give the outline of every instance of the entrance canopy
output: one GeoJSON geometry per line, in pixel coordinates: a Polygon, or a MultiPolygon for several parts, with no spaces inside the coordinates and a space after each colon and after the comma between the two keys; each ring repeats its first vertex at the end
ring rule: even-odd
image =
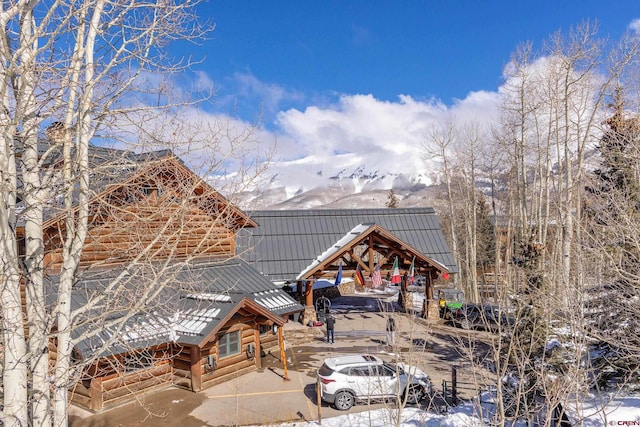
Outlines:
{"type": "Polygon", "coordinates": [[[416,274],[425,275],[446,272],[454,274],[459,271],[445,238],[434,208],[384,208],[380,209],[333,209],[270,211],[253,211],[248,214],[258,226],[240,230],[238,234],[236,252],[274,283],[294,283],[304,278],[334,278],[341,263],[344,277],[350,277],[359,264],[365,278],[372,273],[376,263],[380,263],[383,277],[391,270],[397,256],[401,275],[408,269],[415,256],[416,274]]]}
{"type": "Polygon", "coordinates": [[[408,273],[412,262],[414,266],[414,275],[432,278],[437,278],[440,274],[449,273],[449,269],[442,264],[419,252],[416,248],[394,236],[391,232],[376,224],[359,224],[318,257],[297,276],[297,280],[315,279],[326,278],[330,279],[335,277],[339,268],[342,268],[343,277],[350,277],[355,275],[355,271],[359,267],[364,277],[373,276],[374,269],[378,266],[383,277],[393,274],[394,265],[397,258],[400,274],[408,273]]]}

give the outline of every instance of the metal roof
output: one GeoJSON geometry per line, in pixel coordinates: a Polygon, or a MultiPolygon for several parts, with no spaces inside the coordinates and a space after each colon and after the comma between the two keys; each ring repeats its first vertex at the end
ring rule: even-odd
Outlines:
{"type": "MultiPolygon", "coordinates": [[[[154,303],[145,311],[132,316],[115,301],[123,292],[119,293],[77,319],[78,325],[73,331],[74,338],[79,340],[75,348],[83,355],[113,355],[170,342],[194,345],[199,345],[212,333],[222,326],[222,322],[239,309],[250,303],[250,310],[267,317],[284,315],[301,311],[305,308],[241,259],[232,259],[227,261],[203,262],[181,266],[165,274],[169,279],[161,276],[151,277],[128,266],[127,287],[135,298],[137,287],[144,288],[143,280],[166,281],[165,288],[154,303]]],[[[83,307],[96,296],[106,293],[109,285],[126,270],[115,269],[107,271],[89,271],[81,274],[72,291],[72,309],[83,307]]],[[[53,305],[58,281],[57,276],[50,276],[49,282],[48,302],[53,305]]]]}
{"type": "MultiPolygon", "coordinates": [[[[170,165],[177,165],[194,178],[192,185],[204,188],[206,193],[206,197],[216,204],[221,203],[225,205],[225,213],[240,220],[246,226],[253,226],[248,220],[245,213],[230,203],[204,180],[196,176],[194,172],[187,168],[182,160],[173,154],[169,149],[139,153],[129,151],[89,145],[88,160],[90,186],[89,190],[90,204],[96,201],[103,193],[111,191],[122,186],[152,166],[169,168],[170,165]]],[[[67,190],[64,185],[62,174],[62,170],[59,166],[62,159],[59,152],[55,151],[51,156],[49,166],[41,171],[44,187],[50,188],[52,195],[44,208],[43,215],[45,227],[59,215],[65,212],[64,199],[67,190]]],[[[22,213],[24,209],[22,174],[18,171],[18,201],[16,209],[18,213],[17,223],[19,227],[24,226],[24,219],[22,213]]],[[[77,182],[72,191],[73,204],[77,204],[79,194],[77,182]]],[[[200,193],[195,188],[186,188],[191,193],[183,196],[190,197],[200,193]]],[[[171,174],[176,171],[168,169],[171,174]]],[[[162,183],[154,182],[156,186],[162,183]]]]}
{"type": "Polygon", "coordinates": [[[377,224],[390,232],[400,240],[407,243],[427,257],[445,266],[450,273],[458,273],[458,268],[446,241],[434,208],[427,208],[340,209],[272,211],[252,211],[247,214],[260,225],[255,228],[245,228],[239,232],[237,240],[237,252],[272,281],[292,281],[316,259],[333,247],[351,232],[369,224],[377,224]]]}
{"type": "Polygon", "coordinates": [[[322,253],[317,258],[313,259],[312,263],[299,273],[296,279],[303,279],[306,273],[313,270],[325,260],[341,252],[345,246],[358,237],[364,232],[373,226],[370,225],[359,224],[350,231],[344,236],[339,239],[336,243],[322,253]]]}
{"type": "MultiPolygon", "coordinates": [[[[137,153],[129,151],[89,145],[88,150],[88,162],[91,184],[90,191],[92,197],[103,191],[111,185],[122,183],[129,177],[151,162],[158,161],[167,158],[175,158],[170,150],[160,150],[151,152],[137,153]]],[[[62,170],[55,170],[56,165],[62,161],[62,153],[58,150],[53,150],[47,159],[46,166],[42,172],[43,185],[51,188],[54,195],[48,202],[43,212],[45,221],[64,211],[63,187],[62,170]]],[[[22,175],[18,170],[18,192],[20,197],[23,190],[22,175]]],[[[39,141],[38,148],[41,154],[49,145],[39,141]]],[[[76,202],[78,197],[77,188],[74,188],[72,196],[76,202]]],[[[20,212],[23,208],[23,203],[20,199],[16,206],[20,212]]],[[[23,226],[23,219],[19,215],[18,224],[23,226]]],[[[182,160],[176,158],[181,164],[182,160]]]]}

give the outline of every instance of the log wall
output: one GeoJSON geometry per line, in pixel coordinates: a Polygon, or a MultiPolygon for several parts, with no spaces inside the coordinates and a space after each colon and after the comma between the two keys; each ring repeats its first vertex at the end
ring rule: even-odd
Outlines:
{"type": "Polygon", "coordinates": [[[264,356],[267,351],[279,348],[279,344],[278,335],[273,333],[274,332],[270,331],[265,335],[260,336],[261,350],[260,356],[264,356]]]}
{"type": "MultiPolygon", "coordinates": [[[[131,372],[125,372],[123,366],[123,356],[104,359],[88,368],[83,379],[70,390],[70,397],[72,402],[87,409],[98,412],[132,400],[137,396],[165,388],[171,385],[196,392],[252,371],[260,367],[260,355],[262,347],[272,348],[278,345],[278,336],[270,331],[267,335],[260,336],[258,326],[247,323],[236,323],[218,335],[241,330],[240,352],[221,359],[217,340],[209,342],[201,348],[194,346],[172,346],[169,357],[163,357],[152,366],[131,372]],[[254,344],[255,357],[247,357],[247,346],[254,344]]],[[[169,350],[167,346],[154,349],[154,355],[166,355],[169,350]]]]}
{"type": "Polygon", "coordinates": [[[176,349],[173,359],[174,363],[174,385],[194,391],[200,390],[236,377],[260,367],[260,341],[258,329],[247,323],[239,323],[223,331],[218,335],[241,330],[241,339],[240,352],[227,357],[221,358],[219,352],[218,341],[209,342],[200,349],[193,347],[181,347],[176,349]],[[255,349],[255,356],[250,358],[247,355],[247,349],[249,345],[253,345],[255,349]],[[194,360],[194,354],[197,350],[200,356],[194,360]]]}
{"type": "Polygon", "coordinates": [[[100,411],[131,400],[136,396],[165,388],[172,384],[173,374],[173,368],[167,359],[154,366],[128,373],[116,373],[101,377],[92,378],[87,386],[84,382],[79,382],[70,390],[72,402],[93,411],[100,411]]]}
{"type": "MultiPolygon", "coordinates": [[[[215,346],[216,352],[216,365],[214,371],[207,373],[203,373],[201,383],[203,388],[207,388],[239,376],[256,369],[259,362],[259,344],[256,339],[257,331],[257,325],[253,327],[245,323],[241,323],[235,325],[227,330],[223,331],[220,335],[241,329],[241,338],[240,353],[223,358],[220,357],[216,342],[215,346]],[[255,345],[257,357],[248,358],[246,352],[249,344],[255,345]]],[[[201,358],[200,363],[206,363],[206,358],[201,358]]]]}
{"type": "Polygon", "coordinates": [[[133,400],[137,396],[165,388],[173,384],[174,372],[171,359],[167,357],[168,344],[151,350],[154,357],[153,365],[128,372],[123,363],[123,355],[102,359],[87,368],[83,377],[70,390],[70,400],[75,404],[96,412],[133,400]]]}
{"type": "MultiPolygon", "coordinates": [[[[125,207],[109,216],[100,217],[101,223],[94,223],[90,227],[81,258],[80,263],[81,268],[98,265],[111,266],[126,262],[143,253],[148,253],[145,260],[160,260],[168,257],[209,256],[233,256],[235,251],[235,234],[227,225],[222,223],[214,216],[208,215],[195,207],[185,207],[175,203],[161,203],[156,198],[143,199],[144,204],[125,207]]],[[[62,249],[58,232],[54,226],[47,230],[45,238],[46,255],[45,264],[50,271],[58,271],[62,261],[62,249]]]]}

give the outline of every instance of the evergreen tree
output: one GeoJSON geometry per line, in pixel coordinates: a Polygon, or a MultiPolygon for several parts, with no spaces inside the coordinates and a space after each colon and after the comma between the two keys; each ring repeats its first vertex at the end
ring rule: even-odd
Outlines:
{"type": "Polygon", "coordinates": [[[395,194],[393,189],[390,189],[388,194],[387,201],[384,205],[388,208],[399,208],[398,204],[399,202],[395,194]]]}
{"type": "Polygon", "coordinates": [[[504,384],[504,403],[507,414],[511,416],[515,415],[530,419],[539,409],[536,403],[544,389],[545,377],[554,367],[548,365],[545,359],[546,344],[549,336],[549,326],[547,312],[549,308],[545,303],[544,290],[542,286],[542,274],[540,270],[541,247],[539,243],[531,239],[519,243],[514,251],[515,255],[513,262],[523,279],[513,298],[513,315],[516,320],[512,328],[503,329],[501,338],[503,343],[500,356],[508,374],[507,376],[514,381],[510,384],[504,384]]]}
{"type": "Polygon", "coordinates": [[[640,124],[637,117],[631,118],[624,118],[624,106],[622,90],[618,87],[614,96],[614,115],[605,122],[609,129],[605,132],[598,147],[602,160],[602,167],[594,171],[596,178],[596,185],[586,189],[598,198],[597,202],[606,208],[603,212],[614,213],[611,217],[607,214],[598,216],[598,220],[606,224],[617,218],[628,209],[636,212],[640,210],[640,184],[637,173],[637,159],[640,140],[640,124]]]}
{"type": "Polygon", "coordinates": [[[495,255],[494,250],[496,242],[495,230],[494,225],[491,221],[490,209],[485,196],[479,192],[477,202],[477,231],[476,258],[478,267],[484,267],[493,264],[495,261],[495,255]]]}
{"type": "Polygon", "coordinates": [[[586,309],[589,314],[590,330],[596,339],[593,363],[599,385],[604,386],[612,380],[626,380],[640,365],[637,354],[640,347],[638,335],[640,304],[636,299],[640,288],[640,226],[640,152],[640,122],[638,117],[625,117],[622,88],[617,88],[613,98],[614,114],[606,122],[607,129],[597,148],[601,156],[601,167],[594,171],[593,184],[587,187],[589,197],[587,201],[587,227],[592,237],[592,246],[597,256],[606,260],[600,282],[592,285],[588,292],[586,309]]]}

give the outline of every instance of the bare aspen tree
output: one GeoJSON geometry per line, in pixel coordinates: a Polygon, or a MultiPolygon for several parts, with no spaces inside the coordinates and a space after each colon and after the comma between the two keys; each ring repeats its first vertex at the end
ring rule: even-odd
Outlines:
{"type": "MultiPolygon", "coordinates": [[[[595,145],[604,97],[611,86],[613,75],[618,75],[621,63],[607,64],[602,40],[598,39],[592,25],[586,24],[570,31],[568,37],[558,34],[552,36],[541,56],[535,56],[529,45],[520,49],[507,69],[503,131],[500,138],[505,147],[512,147],[510,185],[512,189],[508,213],[507,241],[512,243],[513,274],[508,276],[518,297],[516,331],[511,335],[507,353],[513,356],[497,359],[509,366],[516,378],[517,414],[531,418],[540,405],[555,409],[557,401],[567,402],[570,391],[576,396],[585,391],[587,375],[584,370],[552,362],[548,342],[558,340],[561,348],[584,349],[586,345],[585,323],[580,311],[583,278],[579,245],[581,238],[579,222],[584,178],[584,163],[586,151],[595,145]],[[572,334],[556,338],[553,327],[571,328],[572,334]],[[553,375],[539,368],[544,365],[553,375]]],[[[584,353],[576,351],[568,357],[574,360],[583,360],[584,353]]],[[[566,355],[566,350],[554,350],[566,355]]]]}
{"type": "Polygon", "coordinates": [[[479,278],[478,272],[481,268],[481,264],[486,264],[487,253],[492,242],[492,233],[490,229],[482,233],[481,222],[483,227],[492,227],[488,223],[488,218],[485,214],[483,203],[484,198],[479,195],[478,187],[482,187],[481,183],[483,175],[479,166],[484,163],[483,143],[487,138],[487,134],[478,122],[463,123],[460,134],[461,138],[458,143],[457,158],[459,176],[457,180],[458,192],[456,199],[460,199],[462,216],[460,220],[464,237],[465,256],[461,258],[461,262],[465,266],[467,281],[465,288],[467,292],[467,299],[471,301],[480,301],[481,297],[478,290],[479,278]]]}
{"type": "MultiPolygon", "coordinates": [[[[494,130],[493,142],[505,155],[503,165],[494,169],[498,188],[505,189],[495,206],[497,233],[495,266],[505,268],[506,287],[499,292],[495,301],[501,311],[514,318],[513,326],[488,337],[492,350],[489,361],[493,368],[498,396],[496,422],[501,425],[518,416],[546,426],[556,422],[570,403],[576,417],[588,416],[580,409],[586,392],[601,387],[594,382],[600,368],[584,361],[593,356],[593,341],[604,338],[606,327],[594,328],[596,312],[604,315],[608,309],[593,311],[599,297],[622,295],[634,289],[635,277],[635,241],[633,204],[616,192],[598,190],[601,198],[587,199],[588,215],[583,214],[588,157],[601,142],[603,121],[611,115],[605,112],[607,99],[619,82],[634,76],[633,67],[637,60],[638,38],[626,37],[615,45],[598,37],[595,27],[587,23],[563,33],[554,34],[539,52],[530,44],[521,45],[504,71],[506,80],[501,90],[502,106],[500,127],[494,130]],[[606,219],[607,224],[594,222],[594,218],[606,219]]],[[[627,376],[637,375],[637,364],[630,355],[637,343],[627,338],[617,349],[621,364],[631,362],[625,369],[627,376]]],[[[626,160],[635,158],[632,119],[623,132],[630,143],[626,160]]],[[[457,165],[456,170],[470,169],[473,165],[467,157],[465,166],[457,165]]],[[[626,310],[633,316],[637,308],[628,303],[626,310]]],[[[601,340],[610,351],[612,341],[601,340]]],[[[602,182],[594,188],[605,188],[602,182]]],[[[458,256],[469,256],[460,250],[458,256]]]]}
{"type": "Polygon", "coordinates": [[[425,158],[436,158],[441,164],[442,184],[446,187],[447,213],[448,223],[447,225],[450,233],[451,247],[452,252],[457,260],[458,246],[458,237],[454,223],[455,213],[453,199],[452,183],[453,177],[453,172],[450,165],[450,155],[452,150],[454,150],[454,145],[457,138],[457,132],[454,119],[450,116],[444,123],[432,126],[428,133],[422,146],[425,158]]]}
{"type": "MultiPolygon", "coordinates": [[[[507,261],[517,257],[513,243],[530,241],[528,228],[531,221],[531,208],[530,203],[533,198],[532,190],[537,181],[535,175],[529,175],[532,156],[530,153],[535,141],[530,140],[537,136],[535,115],[540,108],[541,100],[535,95],[540,83],[538,73],[533,64],[532,47],[529,43],[519,47],[505,71],[506,81],[503,87],[501,128],[497,133],[497,143],[502,146],[506,154],[505,167],[508,194],[504,202],[506,223],[500,226],[506,229],[506,250],[504,255],[507,261]]],[[[512,263],[506,263],[507,277],[511,277],[512,263]]]]}
{"type": "MultiPolygon", "coordinates": [[[[188,258],[177,245],[192,205],[201,199],[187,196],[176,208],[173,197],[158,198],[155,215],[166,215],[164,228],[149,230],[150,239],[144,240],[124,260],[145,264],[144,275],[153,286],[132,290],[127,270],[116,276],[99,292],[87,294],[87,305],[73,312],[72,287],[80,270],[82,255],[90,232],[89,223],[108,213],[126,229],[141,233],[139,212],[122,204],[122,200],[139,201],[143,195],[124,184],[119,194],[126,199],[96,199],[95,180],[97,176],[116,178],[125,168],[137,166],[123,158],[102,162],[102,170],[92,169],[90,142],[97,136],[114,141],[126,134],[116,129],[121,128],[158,148],[174,148],[183,142],[202,153],[230,153],[241,163],[249,158],[252,129],[229,131],[231,120],[205,128],[199,125],[200,135],[188,135],[183,131],[193,127],[193,123],[166,120],[175,108],[207,99],[212,92],[206,88],[192,97],[183,97],[172,91],[171,75],[191,66],[190,59],[170,58],[165,48],[175,40],[199,41],[213,28],[199,20],[194,11],[198,1],[107,2],[103,0],[75,1],[19,1],[0,4],[0,50],[2,73],[0,120],[2,139],[0,146],[0,236],[2,247],[0,258],[1,285],[0,291],[2,338],[2,387],[3,403],[0,423],[7,426],[43,425],[67,426],[68,389],[83,368],[73,356],[74,345],[99,331],[77,328],[102,311],[103,327],[119,331],[128,318],[149,309],[150,303],[162,293],[162,285],[172,282],[169,262],[151,263],[160,253],[166,261],[176,257],[188,258]],[[47,285],[45,254],[44,222],[52,209],[63,214],[57,230],[59,273],[53,303],[45,301],[47,285]],[[49,349],[52,342],[56,346],[55,367],[49,368],[49,349]],[[153,130],[152,119],[163,120],[165,124],[153,130]],[[119,313],[119,320],[109,320],[108,313],[119,313]],[[118,304],[130,304],[125,316],[118,304]],[[176,124],[176,128],[167,131],[166,123],[176,124]],[[17,236],[17,228],[24,228],[24,236],[17,236]],[[20,289],[25,291],[24,307],[20,289]],[[163,206],[175,208],[166,213],[163,206]]],[[[199,178],[187,177],[173,190],[192,195],[196,188],[207,188],[199,178]]],[[[220,230],[219,225],[230,219],[230,211],[216,212],[219,227],[202,228],[203,243],[220,230]]],[[[221,175],[227,164],[211,155],[211,162],[196,170],[203,177],[215,168],[221,175]]],[[[237,175],[240,181],[261,170],[258,161],[237,175]]],[[[149,162],[146,176],[161,172],[162,166],[149,162]]],[[[199,206],[204,212],[217,206],[199,206]]],[[[217,200],[218,193],[204,195],[217,200]]]]}
{"type": "Polygon", "coordinates": [[[481,212],[484,212],[479,197],[478,190],[482,177],[480,164],[485,165],[487,161],[482,146],[488,136],[480,124],[475,122],[465,123],[458,123],[451,118],[441,125],[435,125],[429,132],[423,145],[425,156],[438,159],[442,166],[442,177],[446,203],[445,216],[452,243],[452,250],[461,269],[459,280],[468,300],[479,301],[480,297],[478,289],[478,272],[482,258],[485,258],[487,250],[491,252],[493,248],[489,249],[485,240],[490,234],[478,232],[481,212]]]}

